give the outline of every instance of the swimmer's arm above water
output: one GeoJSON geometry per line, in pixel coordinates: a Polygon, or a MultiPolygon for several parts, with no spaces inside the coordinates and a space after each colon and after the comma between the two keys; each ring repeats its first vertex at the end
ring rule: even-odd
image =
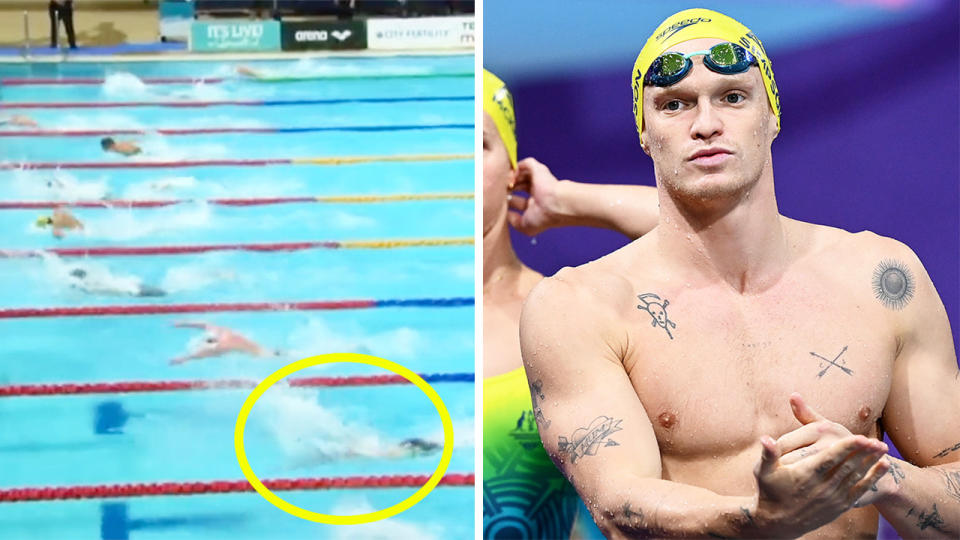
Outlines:
{"type": "Polygon", "coordinates": [[[662,479],[659,446],[649,417],[621,363],[620,352],[626,349],[623,324],[617,320],[617,306],[625,302],[635,303],[629,283],[594,282],[580,270],[566,270],[540,283],[529,295],[521,317],[521,348],[541,437],[548,454],[577,490],[605,535],[610,538],[683,537],[751,537],[798,536],[834,520],[886,472],[886,463],[878,463],[886,449],[883,443],[862,437],[846,437],[824,451],[789,465],[781,464],[775,441],[764,437],[762,456],[756,470],[758,494],[750,496],[723,496],[703,488],[662,479]],[[831,474],[836,468],[846,475],[831,474]]]}
{"type": "Polygon", "coordinates": [[[907,246],[884,239],[894,246],[883,257],[900,261],[912,272],[908,279],[915,280],[915,295],[899,310],[891,310],[891,315],[897,318],[901,331],[890,392],[881,421],[888,434],[906,461],[889,458],[896,466],[881,482],[887,484],[889,494],[873,504],[904,538],[960,538],[960,375],[948,318],[940,298],[922,264],[907,246]]]}
{"type": "Polygon", "coordinates": [[[533,235],[553,227],[570,226],[587,226],[611,229],[622,233],[631,238],[637,238],[647,233],[658,223],[658,201],[656,189],[650,186],[628,185],[606,185],[576,182],[569,180],[558,180],[545,165],[532,158],[526,158],[518,163],[518,175],[514,191],[528,192],[529,198],[515,193],[511,196],[508,219],[513,227],[524,234],[533,235]]]}
{"type": "Polygon", "coordinates": [[[192,328],[205,330],[219,328],[209,323],[201,321],[177,321],[173,323],[173,326],[183,328],[192,328]]]}

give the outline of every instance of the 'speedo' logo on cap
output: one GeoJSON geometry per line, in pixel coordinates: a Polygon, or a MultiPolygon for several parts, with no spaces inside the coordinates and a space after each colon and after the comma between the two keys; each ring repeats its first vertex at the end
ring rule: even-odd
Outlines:
{"type": "Polygon", "coordinates": [[[710,18],[697,17],[697,18],[682,20],[675,23],[665,29],[659,34],[655,38],[656,41],[661,41],[688,27],[701,22],[711,22],[710,18]]]}

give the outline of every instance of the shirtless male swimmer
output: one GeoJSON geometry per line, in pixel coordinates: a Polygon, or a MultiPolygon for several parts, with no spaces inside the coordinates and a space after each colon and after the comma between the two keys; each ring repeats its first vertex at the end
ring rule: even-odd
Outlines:
{"type": "Polygon", "coordinates": [[[945,310],[921,262],[905,244],[867,232],[855,233],[791,220],[779,214],[774,193],[771,145],[779,130],[780,103],[770,63],[758,38],[740,23],[712,10],[692,9],[672,15],[656,29],[639,54],[633,73],[635,115],[644,151],[653,158],[660,205],[659,224],[653,231],[604,258],[544,280],[530,293],[521,317],[521,348],[543,445],[588,505],[598,526],[610,537],[755,537],[855,538],[876,536],[879,511],[904,537],[957,538],[960,533],[960,374],[945,310]],[[907,461],[886,455],[884,429],[907,461]]]}

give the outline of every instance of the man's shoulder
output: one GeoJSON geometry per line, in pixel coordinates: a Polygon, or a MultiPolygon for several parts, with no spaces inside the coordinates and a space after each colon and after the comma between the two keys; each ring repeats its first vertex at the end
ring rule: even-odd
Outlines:
{"type": "Polygon", "coordinates": [[[623,297],[630,298],[632,287],[630,281],[617,270],[615,266],[601,259],[575,267],[565,267],[552,276],[544,278],[535,286],[526,299],[524,312],[531,311],[550,313],[564,312],[569,313],[573,310],[585,317],[595,316],[611,309],[615,309],[623,297]]]}
{"type": "Polygon", "coordinates": [[[819,255],[830,255],[849,260],[859,260],[869,263],[879,257],[894,257],[915,259],[913,252],[907,245],[893,238],[883,236],[868,230],[853,232],[830,226],[803,223],[807,228],[810,240],[811,250],[819,255]]]}

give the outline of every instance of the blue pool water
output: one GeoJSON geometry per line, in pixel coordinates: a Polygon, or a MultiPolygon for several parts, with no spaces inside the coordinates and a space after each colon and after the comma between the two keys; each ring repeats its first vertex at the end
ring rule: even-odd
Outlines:
{"type": "MultiPolygon", "coordinates": [[[[473,192],[473,159],[405,163],[30,170],[32,163],[86,163],[473,153],[473,77],[333,79],[274,84],[238,79],[219,84],[146,85],[143,77],[225,77],[238,63],[205,61],[0,65],[0,77],[106,77],[102,85],[0,86],[0,103],[331,99],[392,97],[418,100],[377,103],[248,106],[1,109],[0,115],[28,114],[46,130],[423,126],[402,130],[118,136],[141,143],[146,153],[130,159],[100,151],[99,136],[0,137],[0,162],[18,167],[0,171],[0,201],[64,201],[102,199],[179,199],[185,203],[159,208],[71,208],[86,228],[58,240],[33,222],[45,209],[0,209],[1,250],[105,246],[146,246],[473,237],[473,199],[362,203],[301,203],[238,207],[207,203],[213,198],[452,193],[473,192]]],[[[299,358],[331,352],[361,352],[388,358],[420,373],[472,373],[474,364],[474,307],[400,307],[330,311],[232,312],[193,314],[0,319],[0,384],[260,378],[299,358]],[[202,332],[173,326],[181,320],[204,320],[236,331],[283,356],[265,359],[233,354],[174,366],[168,360],[183,355],[202,332]]],[[[0,308],[473,297],[473,245],[388,249],[313,249],[285,252],[224,251],[198,254],[136,256],[0,258],[0,308]],[[165,289],[163,297],[93,294],[72,288],[65,276],[76,266],[165,289]]],[[[0,488],[242,479],[233,448],[234,422],[248,390],[204,391],[0,398],[0,488]]],[[[287,515],[253,493],[0,504],[2,538],[180,539],[209,538],[465,538],[474,535],[473,487],[440,487],[407,512],[375,524],[347,527],[319,525],[287,515]]],[[[432,403],[412,385],[310,389],[291,389],[278,384],[253,409],[245,434],[250,465],[261,479],[394,474],[430,474],[440,457],[388,458],[382,452],[406,437],[442,441],[442,428],[432,403]],[[334,454],[348,449],[376,456],[323,461],[319,448],[334,454]]],[[[274,74],[382,74],[463,72],[473,70],[473,56],[338,58],[244,63],[274,74]]],[[[283,492],[283,499],[316,512],[350,515],[385,508],[413,494],[413,488],[283,492]]],[[[457,439],[449,472],[473,472],[474,384],[435,383],[452,416],[457,439]]],[[[294,376],[384,373],[366,365],[342,364],[307,369],[294,376]]]]}

